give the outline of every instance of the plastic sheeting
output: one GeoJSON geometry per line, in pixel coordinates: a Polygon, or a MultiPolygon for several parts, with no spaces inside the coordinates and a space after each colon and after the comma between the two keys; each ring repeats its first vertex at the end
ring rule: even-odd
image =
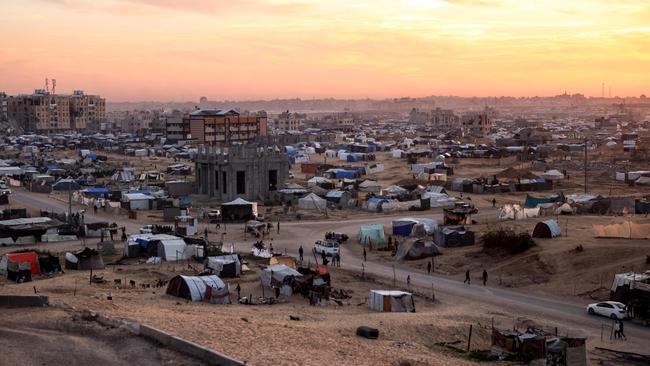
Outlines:
{"type": "Polygon", "coordinates": [[[379,224],[369,224],[367,225],[362,225],[360,229],[359,236],[359,242],[365,245],[372,243],[373,246],[379,247],[387,245],[387,240],[384,233],[384,229],[383,225],[379,224]]]}
{"type": "Polygon", "coordinates": [[[386,312],[415,312],[414,298],[411,293],[400,291],[378,290],[371,290],[368,299],[368,305],[371,310],[386,312]]]}
{"type": "Polygon", "coordinates": [[[650,239],[650,224],[639,224],[631,222],[626,222],[626,223],[603,225],[593,225],[593,229],[595,237],[602,238],[616,238],[639,239],[650,239]]]}
{"type": "Polygon", "coordinates": [[[499,212],[498,217],[501,220],[521,220],[540,216],[540,207],[530,208],[524,208],[519,205],[515,204],[505,204],[499,212]]]}

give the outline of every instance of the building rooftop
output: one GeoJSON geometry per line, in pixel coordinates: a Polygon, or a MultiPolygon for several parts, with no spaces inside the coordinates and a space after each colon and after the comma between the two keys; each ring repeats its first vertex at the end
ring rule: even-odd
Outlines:
{"type": "Polygon", "coordinates": [[[190,115],[197,116],[221,116],[234,115],[238,115],[240,114],[236,111],[232,109],[198,109],[191,112],[190,115]]]}

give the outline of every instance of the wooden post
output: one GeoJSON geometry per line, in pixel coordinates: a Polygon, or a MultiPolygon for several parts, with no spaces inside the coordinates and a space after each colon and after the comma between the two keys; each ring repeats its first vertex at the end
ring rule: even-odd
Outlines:
{"type": "Polygon", "coordinates": [[[473,326],[471,323],[470,325],[468,339],[467,348],[467,352],[471,351],[470,350],[470,348],[472,333],[473,326]]]}
{"type": "Polygon", "coordinates": [[[393,264],[393,272],[394,276],[393,283],[393,287],[396,287],[396,274],[395,267],[393,264]]]}

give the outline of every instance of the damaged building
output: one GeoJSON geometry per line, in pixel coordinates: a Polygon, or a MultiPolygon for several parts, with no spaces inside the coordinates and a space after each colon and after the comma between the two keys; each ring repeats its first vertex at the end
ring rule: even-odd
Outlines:
{"type": "Polygon", "coordinates": [[[281,152],[277,147],[260,147],[253,145],[230,146],[227,152],[218,149],[202,148],[196,158],[196,171],[197,192],[223,201],[229,201],[237,197],[249,200],[264,200],[270,197],[272,193],[279,189],[289,177],[289,159],[286,153],[281,152]]]}

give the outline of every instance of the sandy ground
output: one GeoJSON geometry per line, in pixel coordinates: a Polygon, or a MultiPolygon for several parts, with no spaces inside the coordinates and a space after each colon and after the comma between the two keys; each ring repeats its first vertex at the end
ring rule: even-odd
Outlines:
{"type": "Polygon", "coordinates": [[[83,320],[59,309],[13,309],[0,311],[0,319],[3,325],[0,329],[0,347],[2,351],[1,365],[60,365],[83,366],[92,364],[99,365],[119,365],[134,364],[147,366],[164,365],[174,365],[197,366],[203,364],[198,360],[187,357],[131,334],[127,330],[104,327],[96,323],[83,320]]]}

